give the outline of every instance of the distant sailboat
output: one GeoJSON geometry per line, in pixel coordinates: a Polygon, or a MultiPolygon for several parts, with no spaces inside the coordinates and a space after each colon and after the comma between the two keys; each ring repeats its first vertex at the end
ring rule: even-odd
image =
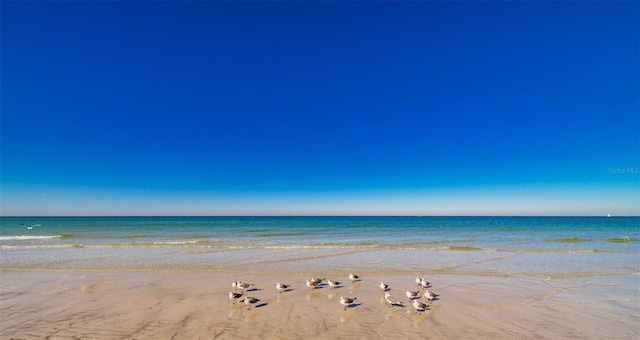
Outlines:
{"type": "Polygon", "coordinates": [[[608,216],[610,219],[611,215],[612,214],[607,214],[607,218],[608,216]]]}

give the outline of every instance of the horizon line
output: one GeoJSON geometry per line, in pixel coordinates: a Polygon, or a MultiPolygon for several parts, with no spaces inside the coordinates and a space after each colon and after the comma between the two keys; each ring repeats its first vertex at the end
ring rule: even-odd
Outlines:
{"type": "Polygon", "coordinates": [[[640,217],[640,215],[554,215],[4,215],[0,215],[0,218],[123,218],[127,217],[134,218],[155,218],[164,217],[169,218],[186,217],[184,218],[193,217],[418,217],[422,218],[437,217],[538,217],[542,218],[549,217],[565,217],[569,218],[576,217],[600,217],[604,218],[625,217],[640,217]]]}

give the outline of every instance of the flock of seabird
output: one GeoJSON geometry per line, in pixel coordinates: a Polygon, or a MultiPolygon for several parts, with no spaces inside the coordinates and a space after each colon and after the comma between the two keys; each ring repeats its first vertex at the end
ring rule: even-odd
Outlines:
{"type": "MultiPolygon", "coordinates": [[[[429,290],[432,284],[421,277],[416,277],[415,282],[419,288],[415,291],[407,290],[405,294],[418,314],[426,311],[429,305],[419,300],[424,297],[429,303],[437,299],[439,295],[429,290]],[[422,293],[420,287],[424,290],[422,293]]],[[[247,306],[248,310],[262,300],[255,297],[249,296],[245,296],[245,290],[250,290],[256,285],[239,281],[232,281],[232,286],[235,290],[227,294],[234,305],[244,296],[242,300],[247,306]]],[[[403,302],[393,297],[390,293],[391,289],[389,285],[381,281],[379,286],[389,307],[405,307],[403,302]]],[[[342,282],[328,279],[312,277],[306,280],[306,286],[311,290],[317,289],[325,279],[331,290],[338,288],[342,282]]],[[[353,305],[357,297],[347,297],[341,296],[339,300],[340,304],[344,306],[344,310],[353,305]]],[[[288,284],[276,283],[275,287],[279,293],[285,292],[291,289],[291,285],[288,284]]],[[[349,278],[353,283],[361,280],[360,276],[350,273],[349,278]]]]}

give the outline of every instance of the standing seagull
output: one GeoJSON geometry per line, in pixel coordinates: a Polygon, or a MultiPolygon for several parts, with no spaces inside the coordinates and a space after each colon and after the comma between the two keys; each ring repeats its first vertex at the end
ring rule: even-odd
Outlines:
{"type": "Polygon", "coordinates": [[[332,290],[336,289],[334,288],[338,286],[343,282],[334,281],[332,280],[328,280],[328,283],[332,290]]]}
{"type": "Polygon", "coordinates": [[[252,305],[255,305],[257,302],[261,301],[260,300],[254,297],[247,297],[249,296],[245,297],[244,302],[248,307],[247,310],[250,310],[252,305]]]}
{"type": "Polygon", "coordinates": [[[413,300],[419,298],[420,291],[411,291],[407,290],[406,292],[406,296],[411,300],[413,300]]]}
{"type": "Polygon", "coordinates": [[[417,286],[421,286],[422,282],[424,279],[425,278],[417,277],[416,277],[415,281],[417,286]]]}
{"type": "Polygon", "coordinates": [[[318,285],[323,281],[326,279],[313,277],[308,281],[311,281],[318,285]]]}
{"type": "Polygon", "coordinates": [[[230,301],[231,299],[234,305],[236,304],[236,300],[240,298],[244,294],[240,293],[234,292],[229,292],[228,294],[230,301]]]}
{"type": "Polygon", "coordinates": [[[426,288],[424,295],[425,298],[431,301],[432,301],[438,297],[439,295],[432,292],[427,289],[426,288]]]}
{"type": "Polygon", "coordinates": [[[35,227],[41,227],[41,225],[39,224],[28,225],[28,224],[21,223],[20,225],[26,226],[28,230],[31,230],[35,227]]]}
{"type": "Polygon", "coordinates": [[[349,277],[353,283],[354,282],[356,281],[361,278],[359,277],[361,276],[359,276],[355,274],[351,273],[350,272],[349,277]]]}
{"type": "Polygon", "coordinates": [[[306,279],[306,284],[309,288],[311,290],[315,289],[319,284],[319,281],[315,281],[312,279],[308,279],[307,281],[306,279]]]}
{"type": "Polygon", "coordinates": [[[286,284],[276,283],[276,287],[277,289],[280,293],[291,287],[291,286],[286,284]]]}
{"type": "Polygon", "coordinates": [[[417,300],[413,300],[413,306],[419,314],[422,312],[423,312],[426,310],[427,306],[426,304],[421,302],[416,299],[417,300]]]}
{"type": "Polygon", "coordinates": [[[357,298],[348,298],[341,296],[340,298],[340,302],[344,307],[345,312],[347,308],[347,307],[354,302],[357,298]]]}
{"type": "Polygon", "coordinates": [[[251,288],[255,285],[253,284],[242,282],[237,282],[237,287],[241,289],[243,292],[246,289],[251,288]]]}
{"type": "Polygon", "coordinates": [[[425,278],[421,278],[420,286],[421,285],[424,289],[425,287],[425,289],[429,287],[430,283],[431,282],[426,281],[426,279],[425,278]]]}
{"type": "Polygon", "coordinates": [[[394,298],[393,298],[389,292],[385,292],[385,300],[389,303],[389,307],[396,306],[404,307],[402,306],[404,306],[402,302],[400,302],[394,298]]]}
{"type": "Polygon", "coordinates": [[[389,290],[389,285],[384,283],[385,282],[381,281],[379,287],[380,285],[380,287],[382,291],[382,293],[387,292],[385,291],[389,290]]]}

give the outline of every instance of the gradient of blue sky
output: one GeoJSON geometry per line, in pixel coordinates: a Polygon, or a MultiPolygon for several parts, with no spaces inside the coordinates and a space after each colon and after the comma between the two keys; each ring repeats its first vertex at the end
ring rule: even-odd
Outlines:
{"type": "Polygon", "coordinates": [[[1,13],[1,215],[570,215],[640,215],[640,123],[640,2],[120,2],[3,2],[1,13]]]}

